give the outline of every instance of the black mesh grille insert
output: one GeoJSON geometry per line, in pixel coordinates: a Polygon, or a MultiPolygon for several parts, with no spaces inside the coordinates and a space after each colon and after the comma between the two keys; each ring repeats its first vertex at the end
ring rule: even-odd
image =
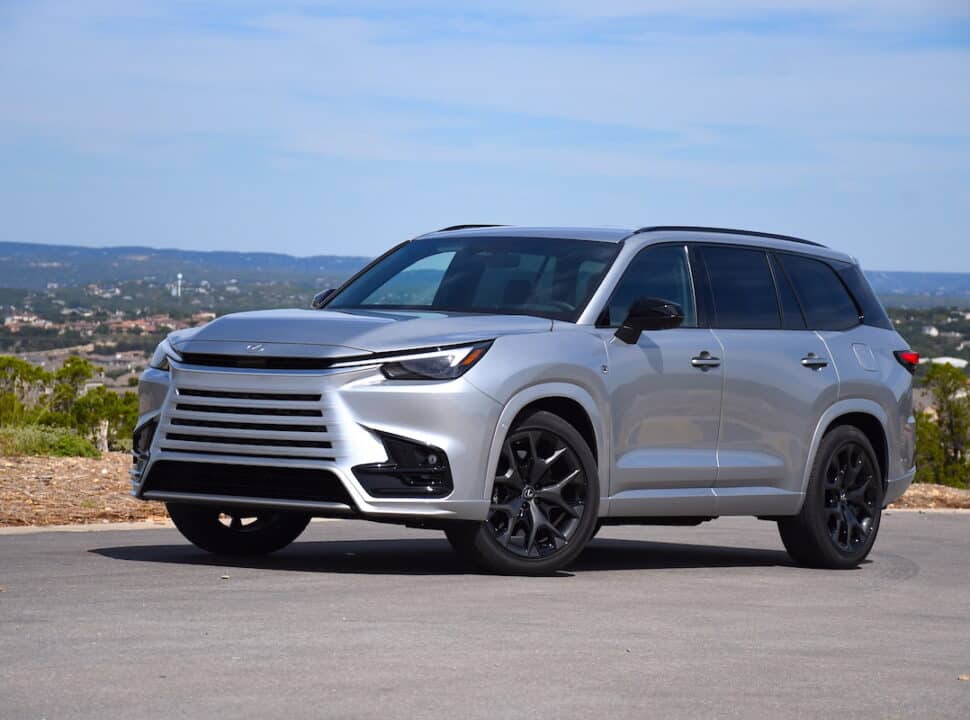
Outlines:
{"type": "Polygon", "coordinates": [[[173,461],[163,460],[153,465],[145,481],[144,492],[170,492],[249,497],[265,499],[282,499],[300,501],[335,502],[354,507],[354,503],[337,476],[333,473],[325,470],[173,461]]]}

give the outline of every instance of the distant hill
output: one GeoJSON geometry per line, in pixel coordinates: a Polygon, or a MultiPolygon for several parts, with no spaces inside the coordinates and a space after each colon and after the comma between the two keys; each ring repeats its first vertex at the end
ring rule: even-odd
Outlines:
{"type": "MultiPolygon", "coordinates": [[[[181,271],[189,284],[205,279],[215,283],[235,279],[241,282],[284,281],[322,286],[321,280],[333,281],[345,278],[363,266],[370,258],[330,255],[299,257],[284,254],[222,251],[209,252],[139,247],[90,248],[75,246],[0,242],[0,288],[45,289],[50,282],[63,287],[147,279],[169,282],[181,271]]],[[[875,290],[887,305],[926,307],[944,305],[970,306],[970,273],[933,273],[882,271],[866,271],[875,290]]]]}
{"type": "Polygon", "coordinates": [[[187,282],[193,283],[203,279],[213,282],[225,282],[234,278],[242,282],[267,281],[315,281],[322,278],[344,278],[361,268],[370,258],[326,255],[299,257],[275,253],[227,252],[208,252],[140,247],[91,248],[74,246],[0,242],[0,287],[35,289],[45,289],[50,282],[62,286],[74,286],[108,282],[114,283],[144,279],[173,280],[178,272],[183,272],[187,282]]]}

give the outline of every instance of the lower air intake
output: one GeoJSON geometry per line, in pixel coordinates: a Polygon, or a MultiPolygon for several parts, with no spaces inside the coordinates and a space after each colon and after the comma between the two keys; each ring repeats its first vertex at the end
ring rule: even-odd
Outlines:
{"type": "Polygon", "coordinates": [[[171,492],[206,495],[301,501],[342,503],[354,508],[353,501],[337,476],[330,471],[313,469],[188,462],[163,460],[156,463],[151,469],[143,487],[143,492],[171,492]]]}

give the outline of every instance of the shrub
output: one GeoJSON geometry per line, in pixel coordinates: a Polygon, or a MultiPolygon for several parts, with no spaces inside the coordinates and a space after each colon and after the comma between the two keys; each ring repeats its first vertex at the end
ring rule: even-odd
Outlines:
{"type": "Polygon", "coordinates": [[[48,456],[72,456],[98,458],[100,454],[91,442],[69,429],[40,426],[27,426],[23,427],[0,427],[0,455],[15,456],[27,455],[48,456]]]}

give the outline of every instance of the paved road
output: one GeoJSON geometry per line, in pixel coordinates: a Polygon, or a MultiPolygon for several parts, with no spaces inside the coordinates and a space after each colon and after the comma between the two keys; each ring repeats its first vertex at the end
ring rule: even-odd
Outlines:
{"type": "Polygon", "coordinates": [[[0,535],[0,718],[334,717],[477,718],[765,717],[970,718],[970,682],[957,679],[970,671],[970,515],[890,513],[871,561],[859,570],[840,572],[803,570],[790,565],[772,524],[746,519],[723,519],[698,528],[607,528],[569,573],[539,580],[466,574],[439,534],[350,521],[314,523],[301,542],[268,559],[228,566],[192,549],[172,530],[0,535]]]}

